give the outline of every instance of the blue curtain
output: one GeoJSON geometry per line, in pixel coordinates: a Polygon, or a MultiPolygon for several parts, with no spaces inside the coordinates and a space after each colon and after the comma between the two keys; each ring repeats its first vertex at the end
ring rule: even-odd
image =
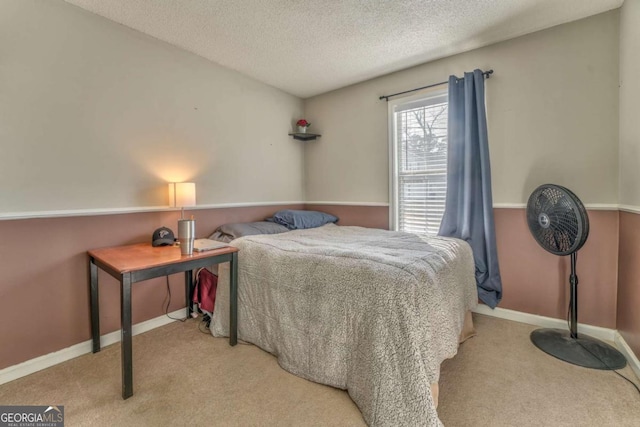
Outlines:
{"type": "Polygon", "coordinates": [[[446,206],[439,235],[459,238],[468,242],[472,248],[474,256],[476,281],[480,300],[492,308],[496,307],[502,296],[502,287],[497,256],[494,219],[492,201],[490,165],[484,93],[484,76],[481,70],[476,69],[471,73],[465,73],[463,78],[449,77],[448,104],[448,161],[446,206]]]}

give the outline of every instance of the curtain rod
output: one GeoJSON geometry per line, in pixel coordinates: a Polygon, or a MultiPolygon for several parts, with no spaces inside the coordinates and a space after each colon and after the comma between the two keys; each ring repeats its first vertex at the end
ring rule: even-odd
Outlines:
{"type": "MultiPolygon", "coordinates": [[[[443,85],[448,83],[448,81],[445,81],[437,83],[417,88],[393,94],[380,96],[379,99],[381,100],[385,99],[387,102],[389,98],[390,98],[395,96],[412,92],[437,86],[443,85]]],[[[484,77],[488,79],[493,72],[493,69],[483,72],[484,77]]]]}

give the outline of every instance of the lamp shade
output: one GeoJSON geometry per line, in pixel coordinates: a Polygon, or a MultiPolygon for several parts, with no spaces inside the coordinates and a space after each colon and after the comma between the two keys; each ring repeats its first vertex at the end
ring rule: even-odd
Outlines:
{"type": "Polygon", "coordinates": [[[169,183],[169,203],[171,207],[187,207],[196,205],[196,192],[195,183],[169,183]]]}

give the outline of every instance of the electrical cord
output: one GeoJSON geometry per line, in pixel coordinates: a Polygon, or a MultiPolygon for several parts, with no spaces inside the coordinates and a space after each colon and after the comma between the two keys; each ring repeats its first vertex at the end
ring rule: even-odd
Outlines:
{"type": "Polygon", "coordinates": [[[211,333],[209,329],[209,325],[210,319],[208,321],[207,318],[208,316],[203,315],[200,322],[198,323],[198,327],[199,331],[205,334],[210,335],[211,333]],[[203,324],[205,329],[203,331],[203,324]]]}
{"type": "Polygon", "coordinates": [[[171,290],[169,284],[169,276],[166,276],[167,297],[166,295],[165,299],[166,303],[165,308],[165,315],[169,318],[177,321],[184,322],[188,319],[186,318],[175,318],[170,316],[168,312],[171,300],[171,290]]]}
{"type": "MultiPolygon", "coordinates": [[[[186,322],[187,318],[177,318],[171,317],[168,313],[168,309],[170,305],[171,299],[171,290],[169,284],[169,278],[167,275],[166,277],[167,295],[163,301],[165,314],[170,319],[182,322],[186,322]]],[[[207,319],[208,316],[203,316],[198,324],[198,330],[202,333],[206,334],[210,334],[209,327],[210,318],[207,319]],[[204,324],[205,330],[202,329],[204,324]]]]}
{"type": "MultiPolygon", "coordinates": [[[[591,351],[586,347],[578,340],[576,338],[576,342],[585,350],[598,360],[610,370],[631,384],[636,390],[640,395],[640,387],[633,381],[627,377],[623,375],[616,370],[610,368],[608,364],[596,354],[591,351]]],[[[570,331],[571,331],[570,318],[569,320],[571,309],[571,298],[568,306],[567,315],[567,324],[570,331]]]]}
{"type": "Polygon", "coordinates": [[[618,371],[614,370],[612,371],[624,379],[631,384],[632,384],[639,394],[640,394],[640,389],[637,384],[625,376],[619,373],[618,371]]]}

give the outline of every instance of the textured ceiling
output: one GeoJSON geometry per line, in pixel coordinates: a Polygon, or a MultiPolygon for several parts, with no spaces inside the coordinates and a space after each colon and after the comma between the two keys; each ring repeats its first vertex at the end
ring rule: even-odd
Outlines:
{"type": "Polygon", "coordinates": [[[110,0],[65,0],[70,3],[174,45],[300,97],[305,98],[412,66],[616,8],[622,4],[623,0],[110,0]]]}

